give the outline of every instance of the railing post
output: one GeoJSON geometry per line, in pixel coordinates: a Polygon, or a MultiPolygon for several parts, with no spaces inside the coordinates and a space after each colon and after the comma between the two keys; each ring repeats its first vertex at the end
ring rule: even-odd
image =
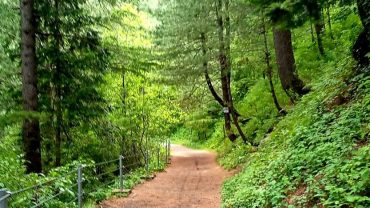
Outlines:
{"type": "Polygon", "coordinates": [[[77,174],[78,176],[77,180],[78,186],[78,207],[81,208],[82,208],[83,204],[83,190],[82,186],[83,180],[82,169],[83,169],[82,165],[79,165],[77,173],[79,174],[77,174]]]}
{"type": "Polygon", "coordinates": [[[165,145],[165,164],[169,163],[168,162],[168,146],[167,142],[168,142],[166,138],[165,145]]]}
{"type": "Polygon", "coordinates": [[[120,172],[119,170],[120,178],[120,190],[123,191],[123,157],[124,156],[120,155],[119,160],[119,164],[120,172]]]}
{"type": "Polygon", "coordinates": [[[158,147],[157,150],[157,168],[160,169],[160,147],[158,147]]]}
{"type": "Polygon", "coordinates": [[[149,150],[147,150],[146,153],[145,162],[146,164],[145,163],[146,174],[149,175],[149,150]]]}
{"type": "Polygon", "coordinates": [[[167,158],[167,163],[170,163],[170,144],[171,146],[170,141],[171,140],[167,139],[167,155],[168,153],[167,158]]]}
{"type": "Polygon", "coordinates": [[[0,189],[0,208],[8,208],[8,198],[10,193],[5,189],[0,189]]]}

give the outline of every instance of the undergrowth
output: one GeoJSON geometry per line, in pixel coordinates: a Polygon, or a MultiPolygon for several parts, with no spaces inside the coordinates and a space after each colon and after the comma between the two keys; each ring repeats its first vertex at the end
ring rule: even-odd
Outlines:
{"type": "Polygon", "coordinates": [[[244,170],[239,174],[225,183],[223,189],[223,207],[370,207],[370,201],[369,193],[370,187],[370,148],[368,139],[370,130],[369,105],[370,77],[361,75],[350,80],[348,85],[340,81],[315,86],[314,92],[304,98],[287,117],[280,122],[272,133],[270,138],[260,147],[259,151],[249,154],[244,170]],[[347,91],[351,91],[352,97],[347,102],[334,107],[336,96],[343,96],[347,91]]]}
{"type": "MultiPolygon", "coordinates": [[[[25,170],[20,149],[15,149],[14,140],[5,138],[0,145],[0,156],[6,155],[9,156],[9,152],[13,153],[15,159],[4,160],[0,161],[0,171],[5,174],[0,175],[0,189],[4,188],[8,191],[15,192],[19,190],[26,189],[26,191],[14,195],[8,199],[9,205],[14,208],[29,207],[37,206],[37,204],[46,201],[40,206],[59,208],[77,207],[77,168],[80,164],[84,164],[83,173],[83,181],[82,185],[84,194],[83,198],[84,207],[96,207],[96,204],[114,195],[114,190],[119,188],[120,183],[118,170],[117,169],[118,163],[110,163],[103,166],[95,166],[95,161],[81,159],[65,165],[61,167],[50,170],[47,175],[41,174],[25,174],[25,170]],[[28,188],[35,186],[32,190],[28,188]],[[16,157],[17,153],[20,156],[16,157]],[[17,178],[17,180],[12,179],[17,178]]],[[[158,162],[157,153],[151,155],[148,171],[140,164],[133,166],[127,166],[132,170],[125,169],[123,180],[124,189],[129,190],[138,184],[144,181],[142,177],[155,172],[164,170],[165,167],[164,158],[165,151],[161,148],[160,157],[161,158],[158,162]]],[[[10,127],[8,131],[13,131],[10,127]]]]}
{"type": "Polygon", "coordinates": [[[238,175],[226,181],[222,189],[223,207],[360,207],[370,207],[370,148],[369,144],[370,124],[370,77],[364,74],[354,75],[351,62],[343,61],[343,65],[331,71],[312,84],[312,92],[306,96],[295,106],[289,110],[289,114],[283,118],[276,118],[274,130],[262,139],[258,149],[245,145],[240,141],[233,143],[224,138],[222,129],[223,122],[217,121],[214,127],[214,131],[209,139],[200,140],[195,134],[189,141],[190,131],[183,128],[174,135],[175,141],[191,147],[214,149],[218,151],[218,160],[221,165],[228,169],[234,168],[240,165],[244,167],[238,175]]]}
{"type": "MultiPolygon", "coordinates": [[[[296,103],[292,104],[278,91],[279,100],[288,112],[287,116],[279,116],[273,106],[267,85],[263,79],[257,81],[249,90],[243,100],[237,103],[237,107],[248,122],[242,126],[248,137],[260,143],[259,148],[254,148],[239,141],[232,143],[224,136],[222,119],[214,121],[208,130],[208,137],[202,139],[190,131],[188,127],[182,128],[175,134],[175,138],[181,138],[182,143],[194,147],[215,149],[218,153],[218,161],[224,168],[231,169],[242,165],[242,171],[224,183],[222,190],[222,207],[232,208],[267,207],[352,207],[361,208],[370,207],[370,148],[369,144],[370,126],[370,75],[356,70],[356,66],[347,51],[352,40],[351,31],[344,30],[348,25],[335,25],[335,30],[342,30],[339,46],[330,45],[325,58],[320,58],[312,52],[312,43],[306,40],[295,43],[297,60],[297,65],[300,70],[301,75],[309,85],[311,92],[296,103]]],[[[350,16],[348,22],[353,22],[353,16],[350,16]]]]}
{"type": "Polygon", "coordinates": [[[273,132],[264,141],[258,151],[248,154],[244,170],[235,177],[225,183],[223,189],[223,207],[370,207],[369,191],[370,185],[370,148],[368,144],[368,138],[370,129],[369,106],[369,77],[362,74],[353,78],[348,69],[351,65],[343,65],[325,76],[313,86],[313,92],[303,98],[301,102],[295,106],[284,119],[280,121],[273,132]],[[338,101],[338,97],[344,97],[341,102],[338,101]]]}

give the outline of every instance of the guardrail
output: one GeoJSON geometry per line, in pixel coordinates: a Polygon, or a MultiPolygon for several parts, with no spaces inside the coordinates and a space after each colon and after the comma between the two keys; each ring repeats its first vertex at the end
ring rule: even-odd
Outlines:
{"type": "Polygon", "coordinates": [[[39,183],[32,186],[13,191],[5,189],[0,189],[0,208],[9,208],[28,207],[35,208],[48,206],[49,207],[77,207],[82,208],[87,194],[91,194],[95,191],[102,188],[110,188],[117,187],[119,192],[125,192],[125,176],[128,176],[130,172],[140,167],[144,167],[146,176],[149,176],[150,170],[150,165],[154,165],[159,169],[162,158],[164,163],[168,164],[170,157],[170,141],[166,140],[162,147],[164,150],[164,156],[161,152],[161,147],[157,147],[156,150],[151,152],[147,151],[142,154],[138,154],[126,156],[119,155],[117,159],[88,165],[82,164],[78,165],[74,170],[64,174],[62,176],[39,183]],[[52,200],[56,205],[49,205],[52,200]],[[157,157],[156,161],[150,156],[157,157]],[[143,163],[140,158],[144,159],[143,163]],[[133,163],[128,163],[129,160],[133,163]],[[84,188],[89,186],[91,188],[84,188]]]}

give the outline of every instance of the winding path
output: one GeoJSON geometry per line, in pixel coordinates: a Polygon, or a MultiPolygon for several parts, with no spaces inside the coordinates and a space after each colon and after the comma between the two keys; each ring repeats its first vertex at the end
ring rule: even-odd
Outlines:
{"type": "Polygon", "coordinates": [[[117,198],[105,201],[101,204],[103,208],[191,208],[215,208],[220,207],[220,191],[223,180],[233,173],[226,171],[216,164],[216,154],[206,151],[194,150],[178,145],[172,145],[172,164],[167,168],[165,172],[158,173],[156,178],[137,186],[127,198],[117,198]]]}

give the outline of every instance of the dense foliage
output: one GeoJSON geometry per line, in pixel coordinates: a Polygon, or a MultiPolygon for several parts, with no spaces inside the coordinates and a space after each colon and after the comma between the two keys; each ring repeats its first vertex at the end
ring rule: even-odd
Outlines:
{"type": "MultiPolygon", "coordinates": [[[[218,150],[220,164],[229,169],[241,167],[240,173],[225,182],[222,191],[222,207],[370,207],[370,171],[369,127],[370,80],[369,75],[370,55],[370,1],[318,0],[151,0],[135,1],[113,0],[20,0],[21,4],[10,0],[0,0],[0,7],[0,155],[0,187],[13,191],[67,175],[82,163],[89,165],[117,159],[119,155],[127,156],[126,162],[137,164],[129,169],[133,172],[125,186],[131,187],[140,181],[139,174],[144,171],[142,165],[148,152],[155,153],[166,138],[196,147],[218,150]]],[[[73,177],[65,177],[57,186],[70,194],[63,195],[49,203],[50,207],[76,206],[66,202],[74,199],[73,177]]],[[[96,187],[107,180],[94,177],[94,170],[86,171],[90,199],[97,202],[110,195],[96,187]]],[[[14,198],[18,206],[28,206],[30,196],[14,198]]],[[[100,173],[108,171],[113,178],[117,173],[110,165],[99,169],[100,173]]],[[[50,187],[40,194],[52,197],[54,187],[50,187]]]]}
{"type": "MultiPolygon", "coordinates": [[[[0,189],[5,188],[11,192],[58,178],[56,184],[40,188],[12,198],[13,207],[29,207],[35,194],[47,198],[59,193],[63,193],[47,205],[51,207],[62,207],[75,206],[76,189],[74,185],[76,180],[76,171],[79,164],[92,165],[99,162],[115,160],[121,155],[127,158],[124,164],[133,164],[128,168],[133,170],[132,179],[128,178],[125,185],[130,187],[139,182],[147,154],[157,155],[157,150],[169,136],[174,124],[180,119],[181,113],[174,102],[177,94],[174,87],[158,82],[156,69],[161,65],[155,60],[156,54],[152,33],[157,23],[149,13],[151,5],[145,2],[67,0],[69,1],[37,0],[34,5],[37,70],[37,111],[30,111],[26,108],[22,108],[22,88],[25,84],[19,69],[24,57],[19,55],[21,50],[20,39],[20,10],[25,10],[23,1],[20,9],[17,1],[0,1],[1,22],[0,71],[0,189]],[[40,122],[40,152],[36,146],[27,145],[28,135],[22,131],[22,122],[33,119],[40,122]],[[33,152],[41,155],[41,165],[34,169],[29,168],[35,160],[29,160],[27,154],[30,148],[35,148],[33,152]],[[25,174],[31,172],[39,172],[36,174],[25,174]]],[[[107,192],[101,191],[107,187],[98,188],[120,172],[109,166],[104,166],[92,171],[87,168],[85,174],[88,185],[85,190],[88,198],[99,201],[105,198],[107,192]],[[95,176],[106,172],[110,173],[101,178],[95,176]]],[[[152,164],[158,164],[152,157],[152,164]]],[[[30,75],[25,70],[22,74],[30,75]]],[[[149,168],[155,170],[158,166],[149,168]]]]}
{"type": "MultiPolygon", "coordinates": [[[[208,60],[208,72],[212,78],[217,93],[222,94],[222,82],[219,75],[221,66],[216,62],[220,56],[219,45],[221,44],[217,30],[217,6],[219,2],[227,6],[228,0],[195,2],[167,1],[165,9],[160,16],[166,24],[161,25],[163,46],[172,49],[167,54],[170,59],[165,75],[173,79],[186,79],[183,87],[192,91],[184,90],[183,96],[187,103],[184,109],[188,114],[173,136],[174,140],[194,147],[216,149],[219,154],[219,161],[226,169],[241,166],[241,172],[234,177],[226,181],[222,189],[223,207],[370,207],[369,188],[369,166],[370,162],[369,139],[368,67],[356,56],[361,53],[368,54],[368,43],[361,38],[363,27],[367,28],[361,12],[367,1],[358,2],[348,1],[230,1],[229,14],[231,25],[230,59],[232,64],[231,78],[231,89],[235,107],[240,115],[238,119],[244,133],[252,145],[245,144],[241,138],[233,142],[229,141],[223,115],[224,111],[210,89],[202,68],[204,60],[208,60]],[[279,40],[283,40],[277,30],[292,34],[293,59],[281,63],[279,52],[282,50],[279,40]],[[284,69],[289,68],[288,61],[295,63],[292,69],[296,70],[294,79],[301,79],[309,93],[295,90],[294,86],[285,85],[284,69]],[[203,56],[200,34],[206,31],[208,55],[203,56]],[[357,46],[358,41],[362,41],[363,48],[357,46]]],[[[235,125],[232,129],[237,133],[235,125]]],[[[359,56],[367,59],[363,54],[359,56]]]]}

